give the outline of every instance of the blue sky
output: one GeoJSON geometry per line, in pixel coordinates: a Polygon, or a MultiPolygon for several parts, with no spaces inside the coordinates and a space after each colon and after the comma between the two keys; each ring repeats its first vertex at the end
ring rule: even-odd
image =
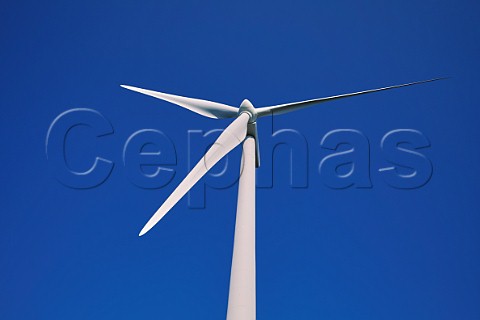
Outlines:
{"type": "MultiPolygon", "coordinates": [[[[245,97],[258,107],[443,76],[453,77],[446,81],[340,101],[273,118],[273,130],[288,128],[301,132],[308,142],[308,188],[289,187],[287,148],[274,153],[274,188],[257,188],[257,319],[478,319],[480,315],[480,225],[478,187],[480,153],[476,147],[480,135],[478,99],[480,38],[479,5],[473,1],[414,1],[386,2],[312,1],[245,3],[185,1],[180,4],[165,2],[44,2],[5,3],[1,12],[0,49],[1,85],[0,106],[2,206],[0,217],[0,308],[3,319],[133,319],[152,317],[160,319],[223,319],[226,309],[236,203],[236,186],[222,190],[206,187],[206,209],[189,209],[185,198],[145,237],[136,236],[143,225],[188,172],[188,130],[207,130],[227,127],[229,121],[207,119],[182,109],[120,88],[123,83],[186,96],[203,98],[238,106],[245,97]],[[61,113],[72,108],[92,108],[109,120],[115,133],[97,139],[88,129],[74,133],[67,147],[69,164],[80,171],[88,169],[95,154],[115,163],[109,179],[95,189],[71,189],[58,181],[45,154],[45,140],[50,123],[61,113]],[[372,187],[335,190],[327,187],[318,171],[320,161],[329,152],[319,146],[323,136],[332,129],[358,129],[369,139],[372,187]],[[152,191],[133,184],[122,162],[123,145],[131,134],[142,129],[161,130],[176,147],[177,162],[172,183],[152,191]],[[431,146],[422,150],[432,163],[433,175],[426,185],[415,190],[401,190],[388,186],[378,168],[388,165],[379,143],[388,131],[403,128],[416,129],[429,139],[431,146]]],[[[272,124],[259,120],[261,148],[271,148],[272,124]]],[[[206,147],[190,147],[198,159],[206,147]]]]}

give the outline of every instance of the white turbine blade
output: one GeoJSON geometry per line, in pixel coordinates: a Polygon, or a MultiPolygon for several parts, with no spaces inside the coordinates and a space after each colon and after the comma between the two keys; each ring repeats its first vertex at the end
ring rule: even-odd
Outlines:
{"type": "Polygon", "coordinates": [[[179,96],[139,88],[125,85],[121,85],[121,87],[160,99],[161,99],[180,106],[207,117],[212,118],[220,119],[225,118],[231,118],[237,116],[238,112],[237,108],[227,105],[210,101],[198,99],[179,96]]]}
{"type": "Polygon", "coordinates": [[[433,79],[420,81],[404,84],[391,86],[375,89],[368,90],[352,93],[344,94],[328,97],[314,99],[298,102],[284,104],[259,108],[257,110],[258,117],[274,114],[281,114],[301,109],[316,104],[339,99],[371,93],[376,92],[399,88],[409,86],[446,79],[447,78],[437,78],[433,79]]]}
{"type": "Polygon", "coordinates": [[[186,177],[179,185],[150,219],[141,231],[139,236],[143,235],[151,229],[198,181],[202,177],[221,159],[245,139],[247,131],[247,124],[250,118],[247,113],[243,113],[227,127],[219,137],[214,144],[186,177]]]}

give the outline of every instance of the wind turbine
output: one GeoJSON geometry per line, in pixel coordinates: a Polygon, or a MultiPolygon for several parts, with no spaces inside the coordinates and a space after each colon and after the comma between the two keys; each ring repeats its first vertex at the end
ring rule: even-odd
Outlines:
{"type": "Polygon", "coordinates": [[[231,118],[236,118],[223,132],[202,158],[149,220],[140,232],[139,236],[144,235],[163,218],[168,211],[220,160],[238,145],[243,143],[243,165],[240,172],[234,242],[227,313],[227,320],[251,320],[256,318],[255,263],[255,167],[260,167],[256,120],[261,117],[286,113],[308,107],[317,104],[350,97],[441,80],[446,78],[437,78],[426,80],[333,96],[259,108],[255,108],[249,100],[245,99],[238,108],[224,104],[210,101],[179,96],[123,85],[124,88],[167,101],[207,117],[216,119],[231,118]]]}

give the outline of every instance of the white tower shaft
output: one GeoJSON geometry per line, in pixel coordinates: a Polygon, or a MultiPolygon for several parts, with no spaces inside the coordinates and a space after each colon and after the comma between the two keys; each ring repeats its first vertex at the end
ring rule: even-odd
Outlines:
{"type": "Polygon", "coordinates": [[[236,223],[235,228],[234,245],[231,272],[227,314],[227,320],[254,320],[256,316],[255,244],[255,153],[256,147],[254,138],[248,136],[243,144],[243,165],[240,170],[236,223]]]}

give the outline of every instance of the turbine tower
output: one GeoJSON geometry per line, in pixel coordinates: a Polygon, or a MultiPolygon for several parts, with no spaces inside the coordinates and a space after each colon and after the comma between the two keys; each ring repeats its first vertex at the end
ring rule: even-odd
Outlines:
{"type": "Polygon", "coordinates": [[[240,172],[234,242],[227,312],[227,320],[252,320],[256,318],[255,261],[255,169],[260,166],[256,121],[260,118],[269,115],[277,115],[301,109],[317,104],[340,99],[440,80],[445,78],[433,79],[333,96],[259,108],[255,108],[249,100],[245,99],[238,108],[220,103],[168,94],[125,85],[121,87],[167,101],[207,117],[216,119],[235,118],[231,124],[227,127],[208,151],[154,214],[139,233],[141,237],[158,223],[193,186],[220,160],[238,145],[243,143],[243,165],[240,172]]]}

